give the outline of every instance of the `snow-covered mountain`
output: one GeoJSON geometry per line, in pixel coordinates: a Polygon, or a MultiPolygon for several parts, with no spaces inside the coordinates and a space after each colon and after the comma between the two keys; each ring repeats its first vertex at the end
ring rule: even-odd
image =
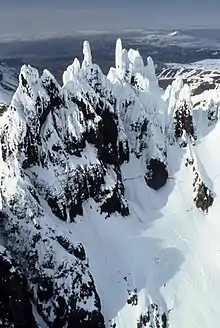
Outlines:
{"type": "MultiPolygon", "coordinates": [[[[138,34],[133,31],[133,38],[140,44],[144,43],[145,45],[149,45],[163,48],[168,46],[171,47],[180,47],[183,49],[192,48],[196,51],[206,48],[218,50],[220,46],[219,39],[214,37],[214,32],[212,37],[208,37],[205,33],[193,33],[193,31],[181,30],[140,30],[138,34]]],[[[131,33],[132,35],[132,31],[128,31],[131,33]]]]}
{"type": "Polygon", "coordinates": [[[0,107],[1,105],[2,104],[9,105],[13,94],[15,91],[17,87],[17,75],[16,70],[7,66],[3,64],[0,64],[0,107]]]}
{"type": "Polygon", "coordinates": [[[84,41],[83,49],[84,59],[81,64],[76,58],[63,74],[63,86],[59,85],[51,73],[45,69],[41,77],[35,68],[26,65],[21,68],[18,87],[7,110],[2,114],[0,122],[0,202],[1,206],[0,243],[0,327],[103,328],[151,328],[219,327],[219,256],[220,242],[218,237],[219,187],[220,172],[218,147],[220,94],[218,89],[204,90],[199,94],[194,94],[192,86],[179,75],[163,94],[158,84],[152,59],[148,58],[146,67],[138,51],[123,49],[121,39],[116,42],[115,65],[106,77],[93,61],[89,43],[84,41]]]}
{"type": "Polygon", "coordinates": [[[207,91],[211,89],[215,89],[219,88],[220,84],[220,61],[216,59],[209,59],[200,61],[188,64],[184,64],[170,63],[165,65],[158,73],[158,77],[160,86],[165,89],[165,88],[180,76],[184,82],[190,85],[192,95],[201,94],[205,91],[207,91]]]}

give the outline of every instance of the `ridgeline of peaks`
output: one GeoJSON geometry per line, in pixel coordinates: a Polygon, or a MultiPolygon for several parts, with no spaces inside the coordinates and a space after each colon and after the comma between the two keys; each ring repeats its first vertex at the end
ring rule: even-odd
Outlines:
{"type": "MultiPolygon", "coordinates": [[[[1,230],[2,250],[0,254],[0,260],[3,264],[0,269],[0,290],[4,290],[4,300],[0,295],[0,321],[4,327],[36,327],[31,307],[31,302],[48,327],[100,328],[105,326],[100,299],[95,284],[84,245],[73,238],[71,230],[80,219],[84,220],[85,205],[89,204],[89,211],[103,215],[103,219],[111,220],[112,215],[117,215],[119,220],[130,215],[129,203],[126,198],[125,179],[125,168],[138,161],[147,186],[157,191],[166,184],[169,173],[168,147],[177,147],[188,154],[186,164],[193,173],[192,190],[192,197],[197,208],[207,212],[214,199],[214,195],[198,162],[194,147],[198,137],[196,108],[192,102],[189,87],[178,78],[163,94],[158,84],[152,59],[148,58],[146,67],[137,49],[123,50],[121,40],[117,40],[115,55],[115,68],[111,68],[107,77],[103,74],[99,66],[93,63],[89,42],[84,42],[83,50],[84,58],[82,64],[76,58],[63,74],[63,87],[59,85],[51,73],[45,69],[41,77],[35,68],[25,65],[20,69],[19,84],[8,109],[1,118],[0,126],[1,198],[1,230]],[[21,308],[17,299],[26,299],[21,308]],[[11,272],[11,257],[16,268],[11,272]],[[8,282],[4,277],[12,277],[8,282]]],[[[215,125],[218,119],[218,104],[215,99],[207,105],[207,125],[215,125]]],[[[167,314],[163,313],[159,323],[155,327],[167,327],[167,314]]],[[[156,317],[152,315],[143,327],[154,322],[156,317]]]]}

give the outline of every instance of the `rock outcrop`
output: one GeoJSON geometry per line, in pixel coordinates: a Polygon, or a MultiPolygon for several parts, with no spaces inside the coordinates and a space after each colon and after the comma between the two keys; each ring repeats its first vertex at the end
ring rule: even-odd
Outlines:
{"type": "Polygon", "coordinates": [[[16,264],[4,247],[1,246],[0,249],[0,327],[5,328],[11,328],[15,327],[20,328],[37,328],[37,323],[36,325],[35,319],[32,313],[31,294],[30,296],[27,280],[25,276],[21,273],[16,264]]]}

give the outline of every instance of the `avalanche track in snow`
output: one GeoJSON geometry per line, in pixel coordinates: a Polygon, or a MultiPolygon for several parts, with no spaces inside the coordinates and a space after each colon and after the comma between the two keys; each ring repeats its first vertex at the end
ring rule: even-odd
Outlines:
{"type": "Polygon", "coordinates": [[[81,64],[76,58],[63,74],[63,87],[59,85],[51,73],[45,69],[41,77],[34,67],[24,65],[21,69],[18,87],[8,108],[1,117],[0,124],[0,237],[0,327],[11,327],[92,328],[208,328],[219,328],[220,309],[220,242],[219,235],[220,155],[218,144],[220,134],[219,111],[220,92],[217,85],[211,89],[200,88],[203,81],[197,80],[192,85],[178,76],[163,94],[159,87],[152,58],[148,58],[146,67],[138,51],[123,49],[121,40],[117,40],[115,55],[115,68],[111,68],[108,75],[104,75],[98,65],[93,63],[89,43],[85,41],[83,48],[84,59],[81,64]]]}

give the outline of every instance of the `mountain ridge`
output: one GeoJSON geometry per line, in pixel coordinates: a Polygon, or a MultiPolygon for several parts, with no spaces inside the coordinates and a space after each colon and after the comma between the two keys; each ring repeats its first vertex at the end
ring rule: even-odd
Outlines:
{"type": "MultiPolygon", "coordinates": [[[[154,278],[141,267],[141,260],[145,263],[139,242],[135,241],[140,231],[147,234],[149,223],[145,218],[146,213],[153,217],[161,216],[160,211],[170,206],[169,199],[173,197],[170,173],[188,170],[187,188],[191,186],[189,202],[198,217],[208,215],[214,205],[217,195],[199,156],[200,140],[218,130],[218,93],[213,97],[213,89],[209,95],[210,101],[196,106],[190,87],[179,77],[163,94],[159,87],[152,58],[148,58],[146,67],[137,49],[125,50],[120,39],[116,43],[115,68],[111,68],[108,75],[104,75],[98,65],[93,64],[89,43],[85,40],[83,48],[84,59],[81,64],[76,58],[63,74],[63,87],[59,85],[51,73],[45,69],[41,77],[37,70],[28,65],[22,66],[19,78],[19,84],[8,109],[3,115],[0,122],[1,138],[0,142],[1,180],[1,217],[2,243],[15,261],[27,280],[30,296],[29,303],[35,304],[38,313],[49,327],[139,327],[165,328],[172,324],[171,310],[159,290],[167,284],[175,273],[166,272],[162,277],[154,278]],[[132,247],[142,254],[140,259],[135,258],[132,247]],[[147,196],[155,206],[154,211],[146,201],[147,196]],[[171,160],[173,153],[178,154],[178,162],[171,160]],[[202,117],[204,126],[201,132],[198,128],[202,117]],[[104,269],[105,263],[109,263],[107,267],[114,278],[104,269]],[[107,251],[99,255],[99,246],[107,251]],[[120,229],[121,237],[117,240],[117,229],[120,229]],[[134,220],[138,221],[137,226],[131,226],[134,220]],[[106,276],[106,285],[110,280],[110,288],[104,285],[106,276]],[[115,287],[123,282],[126,287],[115,287]],[[129,245],[129,235],[134,234],[129,245]],[[100,275],[99,266],[105,271],[100,275]],[[136,263],[137,267],[130,262],[130,258],[136,263]],[[104,236],[110,245],[105,244],[104,236]]],[[[173,269],[185,261],[177,249],[168,246],[162,253],[173,269]]],[[[153,241],[143,246],[153,272],[163,273],[162,268],[157,271],[151,253],[160,252],[160,242],[153,241]]],[[[6,328],[19,324],[16,317],[7,309],[0,318],[6,328]]],[[[21,327],[27,327],[25,321],[21,327]]],[[[186,306],[185,313],[190,310],[186,306]]]]}

